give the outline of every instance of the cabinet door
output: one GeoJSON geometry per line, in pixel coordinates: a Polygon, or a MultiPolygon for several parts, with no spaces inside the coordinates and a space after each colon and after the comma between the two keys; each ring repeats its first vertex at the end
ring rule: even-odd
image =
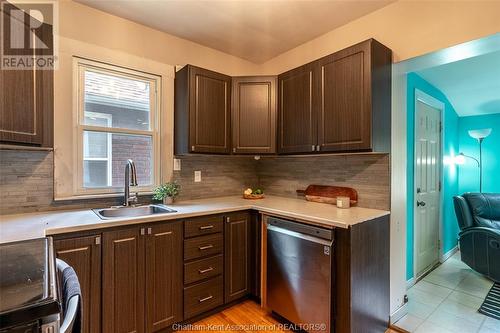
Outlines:
{"type": "Polygon", "coordinates": [[[231,214],[226,217],[225,228],[225,301],[227,303],[242,297],[250,293],[251,286],[250,279],[250,221],[249,214],[244,212],[231,214]]]}
{"type": "Polygon", "coordinates": [[[82,333],[97,333],[101,332],[101,241],[101,236],[87,236],[53,241],[54,245],[56,256],[64,261],[74,269],[77,275],[81,287],[83,310],[83,322],[82,333]]]}
{"type": "Polygon", "coordinates": [[[232,115],[233,153],[263,154],[276,152],[276,77],[238,77],[232,79],[232,115]]]}
{"type": "MultiPolygon", "coordinates": [[[[51,147],[52,145],[53,79],[53,74],[52,70],[37,70],[36,67],[31,70],[0,70],[0,141],[11,144],[20,143],[51,147]]],[[[41,33],[45,36],[52,36],[52,27],[44,23],[40,28],[41,33]]],[[[3,22],[8,22],[4,17],[8,15],[9,7],[16,8],[12,5],[2,3],[6,10],[2,10],[3,22]]],[[[5,33],[3,37],[6,38],[5,45],[10,42],[10,34],[5,33]]],[[[25,22],[29,22],[30,16],[25,13],[25,22]]],[[[25,25],[25,30],[29,34],[29,26],[25,25]]]]}
{"type": "Polygon", "coordinates": [[[103,234],[103,277],[102,296],[103,304],[102,331],[108,333],[122,333],[135,332],[139,333],[144,332],[144,236],[141,236],[138,227],[129,229],[105,232],[103,234]]]}
{"type": "Polygon", "coordinates": [[[147,229],[146,252],[146,277],[145,281],[146,299],[146,332],[156,332],[166,328],[176,322],[181,322],[183,309],[182,297],[183,285],[183,266],[182,262],[183,250],[182,222],[168,223],[155,225],[147,229]]]}
{"type": "Polygon", "coordinates": [[[365,151],[371,149],[371,78],[370,55],[370,42],[364,42],[348,48],[318,60],[318,64],[321,78],[318,129],[318,143],[320,151],[365,151]]]}
{"type": "Polygon", "coordinates": [[[218,73],[196,67],[190,66],[189,95],[189,132],[190,152],[209,153],[230,153],[230,106],[231,84],[231,77],[218,73]]]}
{"type": "Polygon", "coordinates": [[[313,70],[312,66],[308,64],[280,75],[278,76],[279,86],[279,118],[278,153],[297,153],[310,152],[315,150],[317,139],[317,122],[315,108],[316,95],[315,84],[316,75],[313,70]]]}

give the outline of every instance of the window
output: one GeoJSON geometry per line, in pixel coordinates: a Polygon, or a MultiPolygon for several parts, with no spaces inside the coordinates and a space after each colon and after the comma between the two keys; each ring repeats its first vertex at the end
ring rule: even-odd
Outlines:
{"type": "Polygon", "coordinates": [[[77,74],[77,138],[78,145],[76,162],[78,166],[77,194],[92,194],[121,192],[124,184],[124,172],[127,159],[133,159],[136,165],[139,191],[148,191],[159,182],[159,146],[158,109],[159,100],[157,93],[160,82],[159,77],[141,72],[82,59],[76,58],[75,67],[77,74]]]}

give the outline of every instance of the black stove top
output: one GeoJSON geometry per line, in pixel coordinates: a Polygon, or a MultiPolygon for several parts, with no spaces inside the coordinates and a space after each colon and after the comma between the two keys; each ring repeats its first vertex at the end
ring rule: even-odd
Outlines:
{"type": "Polygon", "coordinates": [[[0,244],[0,329],[28,321],[36,320],[44,316],[54,315],[59,312],[59,306],[57,299],[55,272],[55,262],[51,239],[47,238],[43,238],[26,241],[0,244]]]}

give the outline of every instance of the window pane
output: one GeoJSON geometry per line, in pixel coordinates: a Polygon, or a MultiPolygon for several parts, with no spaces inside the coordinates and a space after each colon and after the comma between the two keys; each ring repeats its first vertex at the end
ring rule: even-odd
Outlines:
{"type": "Polygon", "coordinates": [[[90,188],[103,187],[108,186],[108,161],[94,160],[85,160],[83,168],[84,182],[83,181],[84,187],[90,188]]]}
{"type": "Polygon", "coordinates": [[[127,129],[144,130],[150,130],[150,81],[144,80],[129,77],[116,75],[106,72],[98,72],[86,69],[84,72],[84,124],[127,129]]]}
{"type": "Polygon", "coordinates": [[[110,133],[104,133],[92,131],[84,131],[84,166],[83,179],[84,187],[105,187],[107,186],[120,187],[124,186],[124,171],[128,159],[132,159],[135,162],[138,182],[138,186],[147,186],[153,184],[153,152],[152,137],[148,136],[110,133]],[[106,147],[111,147],[110,151],[106,147]],[[110,176],[108,180],[108,172],[110,176]]]}
{"type": "Polygon", "coordinates": [[[111,142],[110,134],[101,132],[94,132],[84,131],[84,145],[83,143],[84,151],[84,159],[93,158],[108,159],[108,146],[111,142]]]}

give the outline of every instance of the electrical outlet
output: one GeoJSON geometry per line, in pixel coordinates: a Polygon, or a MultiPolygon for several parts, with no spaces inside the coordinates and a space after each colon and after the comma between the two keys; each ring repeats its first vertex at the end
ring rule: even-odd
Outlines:
{"type": "Polygon", "coordinates": [[[194,171],[194,182],[201,182],[201,171],[194,171]]]}
{"type": "Polygon", "coordinates": [[[174,171],[180,171],[181,169],[181,160],[179,159],[174,158],[173,162],[173,167],[174,171]]]}

